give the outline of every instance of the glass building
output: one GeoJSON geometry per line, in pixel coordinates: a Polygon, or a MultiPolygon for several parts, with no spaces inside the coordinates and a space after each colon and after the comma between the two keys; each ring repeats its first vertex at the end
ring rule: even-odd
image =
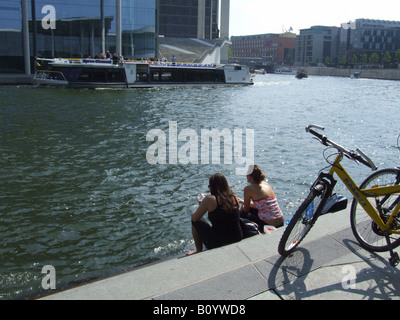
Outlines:
{"type": "Polygon", "coordinates": [[[108,52],[122,54],[125,59],[135,58],[137,59],[153,57],[157,56],[157,16],[158,0],[0,0],[0,73],[32,73],[35,67],[34,60],[35,56],[47,58],[60,57],[69,58],[94,57],[98,54],[108,52]]]}
{"type": "Polygon", "coordinates": [[[159,23],[160,35],[167,37],[188,38],[211,39],[219,38],[218,20],[219,16],[219,8],[220,0],[159,0],[159,23]]]}
{"type": "Polygon", "coordinates": [[[363,55],[371,56],[374,53],[381,57],[387,52],[392,54],[393,59],[396,51],[400,49],[400,22],[398,21],[375,20],[371,19],[358,19],[352,22],[344,23],[341,26],[340,49],[340,57],[347,56],[350,60],[354,55],[360,63],[363,55]]]}

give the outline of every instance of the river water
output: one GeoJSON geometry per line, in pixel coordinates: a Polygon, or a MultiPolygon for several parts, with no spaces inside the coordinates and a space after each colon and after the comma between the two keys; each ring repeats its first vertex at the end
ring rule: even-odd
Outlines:
{"type": "MultiPolygon", "coordinates": [[[[0,260],[0,299],[20,299],[44,293],[42,267],[50,265],[56,269],[56,289],[182,254],[194,248],[191,234],[190,217],[196,206],[197,193],[207,192],[208,177],[215,172],[223,173],[236,193],[241,196],[247,180],[235,170],[241,167],[233,154],[220,152],[220,164],[213,164],[211,154],[209,164],[201,158],[202,130],[216,129],[230,133],[241,132],[242,144],[228,145],[228,149],[240,146],[241,155],[245,158],[248,138],[254,133],[254,162],[263,168],[276,193],[287,220],[293,214],[320,169],[326,166],[321,152],[325,149],[303,129],[311,123],[325,126],[328,137],[351,149],[360,148],[382,168],[398,165],[400,153],[396,148],[400,125],[399,109],[400,95],[400,82],[326,77],[311,77],[306,80],[296,80],[294,76],[274,75],[257,75],[253,87],[211,88],[186,88],[143,90],[70,90],[10,86],[0,87],[0,260]],[[190,155],[196,157],[196,148],[184,149],[188,140],[175,142],[177,150],[170,147],[181,133],[198,139],[198,161],[182,161],[190,155]],[[157,142],[167,146],[153,153],[153,158],[160,159],[166,155],[166,164],[152,164],[148,155],[157,142]],[[146,138],[150,132],[156,137],[152,140],[146,138]]],[[[358,184],[370,173],[368,169],[348,160],[344,163],[358,184]]],[[[339,183],[338,191],[347,194],[339,183]]]]}

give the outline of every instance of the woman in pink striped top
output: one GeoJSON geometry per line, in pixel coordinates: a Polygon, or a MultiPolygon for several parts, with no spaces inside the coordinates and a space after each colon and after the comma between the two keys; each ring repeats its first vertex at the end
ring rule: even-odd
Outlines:
{"type": "Polygon", "coordinates": [[[284,224],[284,219],[283,214],[279,206],[274,190],[265,180],[266,176],[258,165],[254,165],[249,168],[247,179],[249,185],[244,188],[244,198],[242,210],[244,214],[248,214],[255,209],[258,211],[258,218],[266,224],[276,227],[282,227],[284,224]]]}

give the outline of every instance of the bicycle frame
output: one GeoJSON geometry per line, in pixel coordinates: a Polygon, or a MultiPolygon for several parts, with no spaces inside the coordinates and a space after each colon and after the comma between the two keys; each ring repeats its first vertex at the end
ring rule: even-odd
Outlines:
{"type": "Polygon", "coordinates": [[[400,208],[400,200],[398,202],[386,224],[384,221],[383,221],[378,211],[374,207],[368,199],[376,197],[380,195],[400,194],[400,185],[373,188],[369,189],[360,189],[358,185],[355,183],[351,177],[340,163],[343,159],[343,155],[339,154],[335,160],[329,172],[330,175],[336,174],[341,180],[359,203],[371,218],[379,227],[383,231],[387,231],[396,234],[400,234],[400,230],[394,229],[391,227],[399,212],[400,208]]]}

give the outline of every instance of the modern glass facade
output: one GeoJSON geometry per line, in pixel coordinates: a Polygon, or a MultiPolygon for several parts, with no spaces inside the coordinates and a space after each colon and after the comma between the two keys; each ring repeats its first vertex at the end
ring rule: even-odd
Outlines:
{"type": "Polygon", "coordinates": [[[0,0],[0,68],[1,72],[23,72],[24,68],[22,40],[22,14],[21,1],[9,0],[0,0]]]}
{"type": "Polygon", "coordinates": [[[199,26],[198,19],[204,19],[204,30],[201,31],[202,36],[206,39],[214,39],[219,37],[218,21],[219,13],[219,0],[204,0],[204,12],[199,13],[199,0],[159,0],[159,22],[160,34],[166,37],[189,38],[197,38],[199,34],[199,26]]]}
{"type": "Polygon", "coordinates": [[[400,21],[390,21],[366,19],[358,19],[353,22],[345,23],[341,24],[340,55],[341,57],[346,56],[350,57],[355,56],[361,61],[363,55],[370,56],[375,53],[382,57],[387,52],[391,53],[394,58],[394,56],[396,51],[400,49],[400,21]]]}
{"type": "Polygon", "coordinates": [[[29,53],[32,73],[34,68],[33,57],[37,56],[48,58],[59,57],[76,58],[92,56],[109,51],[122,54],[125,59],[155,57],[157,53],[157,0],[0,0],[0,63],[0,73],[6,73],[25,72],[26,58],[29,53]]]}

